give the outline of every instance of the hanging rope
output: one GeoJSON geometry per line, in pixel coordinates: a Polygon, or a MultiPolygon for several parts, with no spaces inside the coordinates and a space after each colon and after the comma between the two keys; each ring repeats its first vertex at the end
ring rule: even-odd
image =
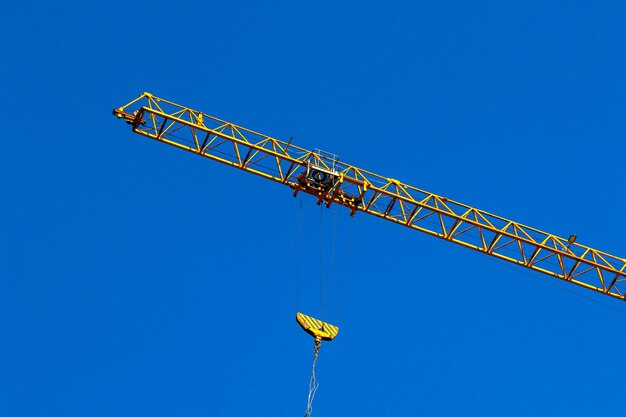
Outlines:
{"type": "Polygon", "coordinates": [[[299,205],[299,211],[297,223],[297,238],[296,236],[297,244],[296,271],[296,313],[300,308],[300,304],[301,270],[301,251],[302,229],[303,218],[302,211],[302,199],[300,196],[299,205]]]}
{"type": "Polygon", "coordinates": [[[320,262],[319,269],[319,289],[320,315],[320,319],[324,320],[323,311],[323,209],[324,205],[320,205],[320,229],[319,244],[320,244],[319,251],[319,264],[320,262]]]}
{"type": "Polygon", "coordinates": [[[337,210],[334,210],[333,226],[331,247],[330,258],[330,262],[328,270],[327,279],[327,283],[326,287],[327,291],[326,308],[325,316],[327,319],[330,317],[329,313],[331,302],[331,291],[333,284],[335,272],[335,250],[336,246],[337,226],[337,210]]]}
{"type": "Polygon", "coordinates": [[[310,417],[312,412],[312,405],[314,398],[316,392],[319,385],[316,378],[315,371],[316,362],[318,357],[319,349],[321,345],[321,338],[317,336],[315,340],[314,355],[314,360],[313,360],[311,377],[309,387],[309,391],[307,404],[307,408],[305,412],[305,417],[310,417]]]}
{"type": "Polygon", "coordinates": [[[344,300],[344,296],[350,271],[350,263],[352,254],[352,250],[354,231],[354,221],[352,216],[349,221],[349,226],[348,241],[345,247],[347,252],[345,258],[344,271],[339,283],[339,290],[337,306],[337,321],[340,322],[341,321],[343,300],[344,300]]]}

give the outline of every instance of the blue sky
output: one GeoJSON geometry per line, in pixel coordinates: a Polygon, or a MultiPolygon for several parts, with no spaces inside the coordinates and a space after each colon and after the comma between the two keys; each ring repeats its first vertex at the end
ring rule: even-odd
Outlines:
{"type": "Polygon", "coordinates": [[[556,283],[459,247],[359,213],[352,219],[344,209],[320,210],[312,197],[292,198],[290,189],[133,135],[110,111],[146,91],[202,111],[304,147],[327,149],[349,163],[562,236],[576,233],[580,243],[626,257],[623,220],[626,87],[626,7],[620,2],[396,2],[383,5],[324,2],[282,2],[22,3],[11,4],[2,17],[3,158],[0,167],[4,190],[0,213],[0,416],[250,416],[303,415],[314,342],[295,323],[297,274],[301,278],[300,307],[314,316],[319,310],[320,220],[325,283],[332,282],[328,318],[340,326],[338,339],[321,347],[314,416],[561,416],[618,415],[623,409],[620,387],[626,367],[618,351],[626,341],[624,303],[556,283]]]}

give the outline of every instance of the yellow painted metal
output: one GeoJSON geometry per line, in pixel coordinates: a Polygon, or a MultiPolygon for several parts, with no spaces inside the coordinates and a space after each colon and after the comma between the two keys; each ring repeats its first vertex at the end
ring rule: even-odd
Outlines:
{"type": "Polygon", "coordinates": [[[311,151],[262,134],[154,96],[144,92],[138,98],[123,106],[114,110],[113,114],[130,125],[135,133],[291,187],[295,194],[303,192],[316,196],[318,204],[329,206],[334,203],[347,207],[352,215],[359,211],[390,221],[527,268],[618,299],[626,300],[626,258],[616,256],[576,243],[574,239],[563,238],[414,187],[392,178],[385,177],[327,157],[324,153],[311,151]],[[323,174],[330,175],[325,182],[319,181],[323,174]]]}
{"type": "Polygon", "coordinates": [[[296,319],[298,323],[303,329],[317,340],[322,340],[329,341],[334,339],[337,335],[339,330],[337,326],[332,325],[299,312],[296,315],[296,319]]]}

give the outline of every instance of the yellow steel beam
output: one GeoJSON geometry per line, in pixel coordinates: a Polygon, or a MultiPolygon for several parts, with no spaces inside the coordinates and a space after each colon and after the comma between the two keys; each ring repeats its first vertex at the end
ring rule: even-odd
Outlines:
{"type": "Polygon", "coordinates": [[[294,195],[301,191],[316,196],[318,203],[329,206],[334,203],[349,208],[351,214],[361,211],[495,257],[621,300],[626,300],[626,259],[603,252],[484,211],[411,186],[394,179],[381,176],[331,158],[326,153],[311,151],[228,122],[154,96],[144,92],[138,98],[123,106],[113,110],[113,114],[127,122],[135,133],[289,186],[294,190],[294,195]],[[326,178],[323,174],[332,177],[332,181],[324,183],[314,179],[326,178]],[[310,176],[311,169],[316,170],[317,176],[310,176]]]}

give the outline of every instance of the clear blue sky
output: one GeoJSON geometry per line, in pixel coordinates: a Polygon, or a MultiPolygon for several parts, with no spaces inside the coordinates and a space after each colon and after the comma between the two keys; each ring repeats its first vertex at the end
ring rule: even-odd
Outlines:
{"type": "MultiPolygon", "coordinates": [[[[130,2],[17,2],[5,7],[0,28],[2,47],[2,199],[0,210],[0,416],[303,416],[314,342],[295,324],[298,241],[301,246],[301,308],[316,316],[318,300],[320,210],[313,198],[292,199],[290,189],[139,137],[110,113],[145,90],[278,138],[338,153],[344,161],[563,236],[576,233],[580,243],[626,257],[625,229],[626,7],[623,2],[388,2],[379,7],[358,2],[184,2],[130,2]]],[[[562,289],[488,257],[373,218],[332,208],[322,212],[325,274],[330,277],[330,258],[334,255],[329,319],[340,326],[339,338],[321,348],[314,416],[606,416],[623,414],[625,303],[573,288],[562,289]]]]}

